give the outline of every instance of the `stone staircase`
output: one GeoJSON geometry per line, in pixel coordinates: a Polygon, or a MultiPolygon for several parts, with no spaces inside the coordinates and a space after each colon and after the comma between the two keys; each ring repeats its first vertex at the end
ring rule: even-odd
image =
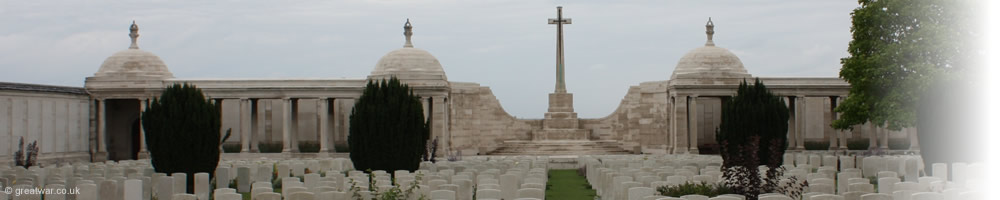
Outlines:
{"type": "Polygon", "coordinates": [[[599,155],[622,154],[632,154],[632,152],[620,148],[617,141],[609,140],[538,140],[534,141],[521,140],[517,141],[506,141],[496,150],[488,153],[488,155],[599,155]]]}

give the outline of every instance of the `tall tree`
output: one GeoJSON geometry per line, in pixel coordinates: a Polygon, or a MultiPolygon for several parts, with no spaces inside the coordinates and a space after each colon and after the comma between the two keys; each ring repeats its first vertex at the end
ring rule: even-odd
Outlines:
{"type": "Polygon", "coordinates": [[[220,141],[221,113],[216,104],[206,99],[201,90],[192,85],[186,84],[176,84],[166,87],[160,97],[153,99],[148,108],[141,114],[147,148],[150,153],[151,162],[155,171],[169,174],[178,172],[187,174],[187,192],[193,192],[194,173],[204,172],[213,175],[220,159],[220,141]]]}
{"type": "Polygon", "coordinates": [[[852,29],[853,38],[848,47],[849,56],[840,60],[843,65],[839,75],[851,85],[849,96],[835,109],[843,115],[832,124],[837,129],[848,129],[852,126],[869,122],[895,130],[905,127],[912,127],[916,122],[918,106],[924,93],[935,84],[953,79],[964,79],[959,74],[975,64],[982,52],[977,46],[982,33],[977,27],[978,12],[973,4],[979,2],[974,0],[859,0],[860,6],[852,12],[852,29]]]}
{"type": "Polygon", "coordinates": [[[364,90],[361,97],[357,101],[351,113],[348,141],[350,149],[350,157],[356,169],[365,170],[383,170],[387,171],[404,170],[414,171],[418,169],[421,158],[424,154],[429,136],[429,127],[423,116],[423,106],[418,97],[414,95],[408,85],[402,83],[394,77],[388,80],[370,80],[364,90]]]}
{"type": "Polygon", "coordinates": [[[746,196],[750,199],[756,199],[759,194],[770,192],[779,192],[788,193],[778,186],[782,172],[779,168],[782,162],[784,152],[787,147],[787,136],[789,112],[782,99],[772,94],[758,78],[752,86],[744,80],[737,89],[737,95],[725,101],[723,105],[721,121],[720,125],[716,132],[716,140],[721,146],[721,155],[724,160],[723,164],[725,183],[735,192],[746,196]],[[760,176],[759,167],[764,164],[768,169],[764,177],[760,176]]]}

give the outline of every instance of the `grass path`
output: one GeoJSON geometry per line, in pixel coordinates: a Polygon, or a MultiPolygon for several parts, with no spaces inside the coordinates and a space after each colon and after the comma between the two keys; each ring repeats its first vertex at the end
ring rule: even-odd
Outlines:
{"type": "Polygon", "coordinates": [[[577,170],[573,169],[567,170],[549,170],[549,178],[546,189],[546,200],[592,200],[596,195],[596,191],[591,189],[584,176],[577,175],[577,170]]]}

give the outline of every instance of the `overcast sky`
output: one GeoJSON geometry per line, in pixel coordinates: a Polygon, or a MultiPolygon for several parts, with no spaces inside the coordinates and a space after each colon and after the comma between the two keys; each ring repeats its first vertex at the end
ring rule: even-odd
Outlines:
{"type": "Polygon", "coordinates": [[[404,45],[402,25],[408,17],[414,26],[413,44],[434,54],[442,64],[450,81],[473,82],[490,87],[508,112],[520,118],[542,118],[547,106],[547,94],[554,90],[555,27],[546,23],[546,19],[555,17],[555,6],[564,6],[564,17],[573,18],[573,24],[565,26],[567,90],[575,95],[575,107],[581,118],[605,117],[616,108],[630,86],[649,81],[668,80],[680,56],[705,43],[705,23],[710,16],[716,24],[714,42],[739,56],[751,75],[765,77],[836,77],[850,40],[850,12],[857,6],[856,1],[549,1],[519,0],[471,1],[440,0],[420,1],[331,1],[325,0],[269,1],[39,1],[0,0],[0,81],[83,87],[85,77],[94,75],[105,58],[129,46],[128,27],[133,19],[140,27],[139,47],[161,57],[176,78],[365,78],[381,56],[404,45]]]}

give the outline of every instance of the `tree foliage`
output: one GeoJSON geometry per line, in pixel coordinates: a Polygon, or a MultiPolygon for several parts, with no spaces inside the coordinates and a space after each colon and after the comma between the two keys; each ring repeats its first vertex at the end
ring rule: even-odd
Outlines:
{"type": "Polygon", "coordinates": [[[194,173],[205,172],[213,175],[220,159],[220,140],[221,114],[217,104],[206,99],[201,90],[192,85],[186,84],[175,84],[165,88],[160,97],[153,99],[149,106],[142,114],[142,124],[146,135],[145,138],[151,161],[156,172],[171,174],[176,172],[187,173],[188,191],[192,190],[194,173]]]}
{"type": "Polygon", "coordinates": [[[737,89],[737,95],[723,102],[721,121],[720,125],[716,132],[716,139],[721,147],[721,155],[724,160],[722,167],[726,185],[736,193],[745,195],[751,199],[755,199],[759,194],[769,192],[781,192],[782,187],[778,187],[778,181],[782,175],[780,168],[784,152],[788,145],[787,138],[789,111],[782,99],[770,93],[764,84],[758,78],[752,86],[744,80],[737,89]],[[768,167],[765,178],[759,175],[759,168],[762,164],[768,167]]]}
{"type": "Polygon", "coordinates": [[[414,171],[419,168],[419,163],[426,150],[427,141],[429,137],[429,125],[424,121],[423,107],[418,97],[414,95],[408,85],[402,83],[394,77],[388,80],[370,80],[366,86],[361,96],[355,104],[350,117],[350,127],[348,141],[350,148],[350,157],[356,169],[369,170],[383,170],[387,171],[404,170],[414,171]]]}
{"type": "Polygon", "coordinates": [[[912,127],[916,121],[916,111],[922,95],[926,91],[933,85],[945,80],[959,78],[954,75],[973,65],[979,59],[973,59],[983,54],[977,46],[982,33],[975,28],[978,21],[976,8],[972,5],[974,0],[859,0],[860,6],[852,12],[852,32],[853,38],[848,47],[849,56],[841,60],[842,66],[839,76],[851,85],[849,96],[835,110],[843,114],[832,125],[839,129],[848,129],[853,125],[871,122],[895,130],[905,127],[912,127]]]}

